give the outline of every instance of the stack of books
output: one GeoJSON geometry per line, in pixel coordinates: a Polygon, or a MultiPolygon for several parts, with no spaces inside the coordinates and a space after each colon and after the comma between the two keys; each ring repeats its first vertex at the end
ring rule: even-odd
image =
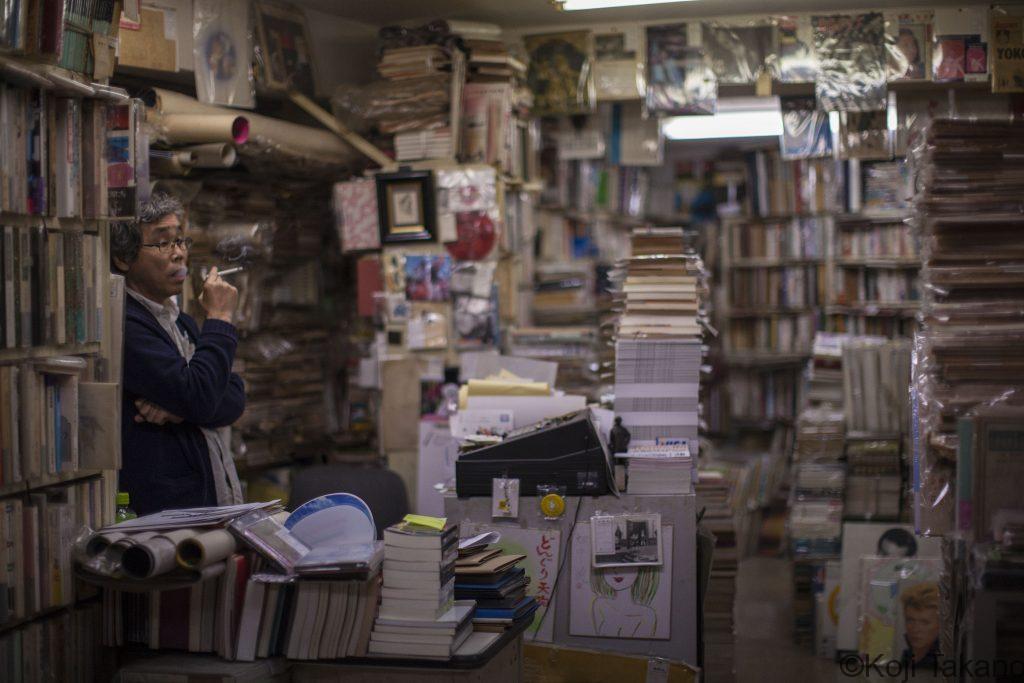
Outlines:
{"type": "Polygon", "coordinates": [[[819,332],[814,336],[813,351],[809,372],[807,399],[812,405],[826,404],[837,407],[843,406],[842,346],[849,339],[851,335],[819,332]]]}
{"type": "Polygon", "coordinates": [[[802,410],[797,420],[796,440],[793,459],[802,462],[827,460],[835,461],[842,457],[845,433],[845,420],[843,411],[826,407],[809,407],[802,410]]]}
{"type": "Polygon", "coordinates": [[[888,341],[872,337],[854,337],[843,345],[843,381],[847,428],[850,432],[866,432],[873,435],[906,433],[909,423],[908,387],[910,380],[911,343],[907,340],[888,341]]]}
{"type": "Polygon", "coordinates": [[[461,550],[455,566],[455,596],[459,601],[468,600],[476,601],[476,610],[473,617],[474,629],[479,631],[502,632],[516,621],[532,617],[538,606],[535,598],[526,595],[529,579],[524,568],[517,566],[526,556],[503,554],[500,548],[490,546],[461,550]]]}
{"type": "Polygon", "coordinates": [[[649,495],[677,495],[691,492],[695,470],[688,442],[684,440],[680,443],[672,445],[634,445],[625,453],[619,453],[615,456],[628,462],[626,492],[630,494],[649,495]]]}
{"type": "Polygon", "coordinates": [[[684,249],[684,237],[682,228],[635,229],[631,236],[632,256],[620,264],[613,276],[621,285],[617,298],[622,310],[618,323],[615,347],[615,411],[631,434],[634,444],[654,443],[663,439],[697,441],[698,423],[702,325],[700,317],[700,297],[704,291],[703,264],[699,256],[684,249]]]}
{"type": "Polygon", "coordinates": [[[406,655],[429,658],[448,659],[472,632],[472,603],[454,603],[455,564],[458,553],[458,525],[449,524],[440,529],[403,521],[386,529],[384,533],[384,556],[382,602],[369,645],[369,654],[387,656],[406,655]]]}
{"type": "Polygon", "coordinates": [[[683,232],[681,228],[649,228],[634,230],[631,237],[632,257],[625,262],[619,276],[624,275],[619,298],[623,310],[617,330],[620,338],[636,335],[699,338],[702,332],[698,319],[702,264],[698,256],[683,251],[683,232]]]}
{"type": "Polygon", "coordinates": [[[845,519],[884,520],[898,520],[900,516],[902,483],[901,470],[900,439],[853,439],[847,445],[846,452],[848,467],[844,515],[845,519]]]}
{"type": "Polygon", "coordinates": [[[922,388],[917,399],[921,418],[915,463],[918,531],[938,535],[952,528],[955,505],[949,493],[953,477],[959,477],[957,420],[977,407],[1017,393],[1024,380],[1020,341],[1024,332],[1021,303],[1024,298],[1024,252],[1021,241],[1024,216],[1020,211],[1020,198],[1024,189],[1024,159],[1014,151],[1024,144],[1024,123],[1018,120],[933,120],[926,131],[925,176],[915,200],[915,214],[924,246],[925,263],[922,272],[922,333],[914,386],[922,388]]]}

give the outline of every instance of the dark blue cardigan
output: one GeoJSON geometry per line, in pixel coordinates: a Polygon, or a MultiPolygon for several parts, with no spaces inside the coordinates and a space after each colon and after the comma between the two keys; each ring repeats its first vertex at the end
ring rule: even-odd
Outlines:
{"type": "Polygon", "coordinates": [[[194,319],[182,312],[177,323],[196,346],[191,362],[186,362],[171,338],[148,309],[129,295],[125,302],[122,428],[123,463],[120,475],[120,490],[130,494],[132,508],[139,516],[166,509],[216,505],[217,501],[207,444],[200,427],[216,428],[233,424],[243,412],[245,400],[242,379],[231,371],[238,338],[234,326],[223,321],[207,320],[200,331],[194,319]],[[134,403],[137,398],[147,399],[184,420],[181,424],[158,425],[133,421],[138,412],[134,403]]]}

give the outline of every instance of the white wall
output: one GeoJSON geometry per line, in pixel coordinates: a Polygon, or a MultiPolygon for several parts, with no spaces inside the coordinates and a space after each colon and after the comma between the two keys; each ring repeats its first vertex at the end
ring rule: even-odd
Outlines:
{"type": "Polygon", "coordinates": [[[330,97],[338,85],[363,85],[375,77],[377,37],[377,28],[368,24],[338,17],[307,8],[306,15],[316,64],[317,96],[330,97]]]}

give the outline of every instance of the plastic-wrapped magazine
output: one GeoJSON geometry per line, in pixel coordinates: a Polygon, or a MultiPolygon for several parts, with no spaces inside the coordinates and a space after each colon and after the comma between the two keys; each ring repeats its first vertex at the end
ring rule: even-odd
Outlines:
{"type": "Polygon", "coordinates": [[[250,58],[253,53],[253,38],[248,0],[195,0],[193,8],[193,48],[197,97],[202,103],[252,109],[255,105],[255,92],[250,58]]]}
{"type": "Polygon", "coordinates": [[[687,45],[686,23],[647,27],[647,58],[648,82],[646,103],[649,112],[669,115],[714,114],[717,106],[717,81],[700,48],[687,45]]]}
{"type": "Polygon", "coordinates": [[[591,110],[593,103],[592,80],[590,76],[591,32],[587,31],[567,32],[525,36],[524,42],[529,58],[527,81],[534,96],[534,113],[552,115],[582,113],[591,110]]]}
{"type": "Polygon", "coordinates": [[[941,558],[913,558],[861,557],[860,611],[858,629],[858,651],[873,660],[879,656],[883,662],[901,660],[919,665],[926,661],[934,661],[938,653],[940,625],[939,608],[939,578],[943,567],[941,558]]]}
{"type": "Polygon", "coordinates": [[[930,80],[933,24],[934,18],[932,12],[920,12],[909,14],[899,14],[888,18],[886,22],[886,42],[888,66],[888,80],[896,81],[930,80]]]}
{"type": "Polygon", "coordinates": [[[786,83],[801,83],[812,82],[816,79],[819,69],[818,59],[814,49],[813,37],[809,16],[776,18],[776,35],[777,53],[774,57],[774,70],[779,81],[786,83]]]}
{"type": "Polygon", "coordinates": [[[799,159],[832,156],[833,151],[832,134],[828,113],[817,109],[815,98],[807,96],[789,96],[780,98],[783,126],[781,145],[781,154],[784,159],[799,159]]]}
{"type": "Polygon", "coordinates": [[[815,46],[821,69],[816,82],[816,94],[821,108],[827,111],[877,111],[886,107],[886,66],[884,42],[884,21],[882,13],[874,13],[851,15],[811,16],[815,46]]]}
{"type": "Polygon", "coordinates": [[[231,521],[228,526],[229,530],[241,540],[285,572],[290,573],[294,570],[296,563],[304,557],[311,549],[296,538],[282,524],[262,510],[256,510],[231,521]]]}
{"type": "Polygon", "coordinates": [[[845,111],[840,113],[839,150],[839,158],[844,159],[883,160],[892,158],[892,141],[887,125],[887,111],[845,111]]]}
{"type": "Polygon", "coordinates": [[[767,25],[761,26],[744,26],[726,25],[713,22],[705,22],[702,26],[703,47],[712,69],[719,83],[736,84],[754,83],[761,69],[765,66],[772,49],[772,27],[767,25]]]}

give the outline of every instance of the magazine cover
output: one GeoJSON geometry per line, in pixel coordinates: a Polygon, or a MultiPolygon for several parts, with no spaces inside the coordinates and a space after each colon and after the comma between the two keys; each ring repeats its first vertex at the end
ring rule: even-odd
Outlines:
{"type": "Polygon", "coordinates": [[[943,560],[936,558],[893,559],[886,557],[861,557],[861,584],[859,588],[860,611],[858,629],[858,652],[872,659],[879,658],[881,662],[896,661],[912,662],[918,666],[929,663],[937,656],[940,625],[938,610],[938,582],[943,560]]]}
{"type": "Polygon", "coordinates": [[[993,93],[1024,92],[1024,17],[993,17],[992,24],[993,51],[992,58],[993,82],[993,93]]]}
{"type": "Polygon", "coordinates": [[[812,16],[815,49],[819,58],[821,69],[816,82],[816,94],[821,108],[827,111],[872,111],[884,109],[886,105],[885,25],[883,15],[878,12],[854,15],[812,16]]]}
{"type": "Polygon", "coordinates": [[[195,0],[193,7],[193,50],[197,99],[202,103],[252,109],[255,105],[255,96],[251,65],[253,42],[250,26],[249,3],[245,0],[195,0]]]}
{"type": "Polygon", "coordinates": [[[899,14],[887,22],[886,42],[888,65],[888,77],[890,81],[899,81],[930,80],[932,71],[931,62],[933,15],[930,11],[911,14],[899,14]]]}
{"type": "Polygon", "coordinates": [[[673,24],[647,27],[647,107],[649,112],[670,115],[715,114],[717,102],[717,81],[700,48],[687,46],[686,24],[673,24]]]}
{"type": "Polygon", "coordinates": [[[589,112],[593,107],[592,82],[590,74],[591,32],[587,31],[568,32],[525,36],[523,41],[529,57],[527,81],[534,97],[533,115],[557,115],[589,112]]]}

